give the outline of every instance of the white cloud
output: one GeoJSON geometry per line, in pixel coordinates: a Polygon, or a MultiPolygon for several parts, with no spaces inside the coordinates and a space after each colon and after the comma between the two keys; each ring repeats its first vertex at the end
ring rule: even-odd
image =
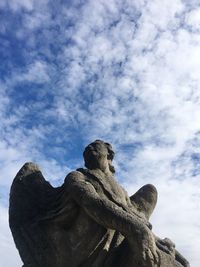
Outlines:
{"type": "Polygon", "coordinates": [[[9,1],[6,1],[9,7],[14,11],[18,11],[23,8],[28,11],[32,11],[34,3],[34,0],[13,0],[9,1]]]}
{"type": "Polygon", "coordinates": [[[28,14],[24,15],[24,21],[23,21],[25,26],[29,31],[31,30],[35,30],[42,26],[44,27],[48,25],[50,18],[49,19],[49,14],[47,12],[43,13],[44,12],[38,13],[40,12],[35,12],[32,14],[28,14]]]}
{"type": "Polygon", "coordinates": [[[45,62],[39,61],[37,61],[28,66],[25,72],[24,73],[16,74],[16,76],[12,79],[16,82],[22,82],[24,81],[38,83],[46,83],[50,81],[50,78],[48,72],[48,66],[45,62]]]}
{"type": "Polygon", "coordinates": [[[1,262],[2,266],[6,266],[13,267],[20,266],[23,264],[22,263],[19,256],[17,251],[14,245],[13,238],[12,238],[10,230],[8,226],[8,210],[0,205],[0,230],[1,228],[0,235],[0,241],[1,239],[0,246],[0,252],[1,262]]]}
{"type": "Polygon", "coordinates": [[[200,25],[200,8],[197,8],[189,12],[186,16],[185,21],[187,24],[187,25],[191,27],[191,29],[195,31],[196,29],[198,32],[200,25]]]}

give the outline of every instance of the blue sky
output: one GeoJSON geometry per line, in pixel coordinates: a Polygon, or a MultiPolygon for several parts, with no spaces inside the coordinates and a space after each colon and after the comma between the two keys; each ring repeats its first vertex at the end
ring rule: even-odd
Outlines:
{"type": "Polygon", "coordinates": [[[192,267],[198,267],[200,260],[199,252],[200,246],[200,215],[199,211],[200,195],[200,87],[200,1],[160,0],[108,0],[75,1],[27,0],[0,0],[0,150],[0,257],[4,267],[19,267],[21,263],[8,228],[7,215],[9,189],[13,178],[21,166],[27,161],[33,161],[39,164],[46,178],[56,185],[60,185],[68,172],[83,165],[82,152],[86,144],[98,138],[112,143],[116,151],[115,165],[118,179],[131,194],[146,183],[152,183],[158,188],[159,194],[158,204],[151,220],[153,224],[155,233],[161,237],[169,237],[177,244],[177,248],[190,260],[192,267]]]}

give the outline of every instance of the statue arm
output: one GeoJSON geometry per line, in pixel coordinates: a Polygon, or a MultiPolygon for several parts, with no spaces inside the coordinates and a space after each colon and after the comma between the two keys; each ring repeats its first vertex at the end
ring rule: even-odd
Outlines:
{"type": "MultiPolygon", "coordinates": [[[[111,201],[106,197],[100,196],[92,184],[85,180],[83,174],[78,172],[71,172],[67,177],[65,183],[67,190],[69,194],[79,206],[81,206],[89,216],[93,218],[96,222],[107,228],[111,228],[119,231],[123,233],[125,231],[124,227],[124,223],[129,224],[134,224],[137,228],[141,227],[139,221],[125,211],[119,206],[115,203],[111,201]]],[[[126,227],[127,229],[127,224],[126,227]]]]}
{"type": "Polygon", "coordinates": [[[128,239],[132,246],[138,251],[138,247],[141,247],[141,251],[148,254],[148,255],[141,257],[150,257],[152,261],[157,261],[157,258],[155,242],[153,235],[149,228],[138,219],[137,217],[130,214],[122,208],[108,199],[107,197],[101,197],[91,183],[85,180],[84,174],[77,172],[72,172],[66,177],[65,184],[67,192],[76,203],[83,208],[88,215],[95,221],[99,224],[106,228],[116,230],[122,233],[128,239]]]}

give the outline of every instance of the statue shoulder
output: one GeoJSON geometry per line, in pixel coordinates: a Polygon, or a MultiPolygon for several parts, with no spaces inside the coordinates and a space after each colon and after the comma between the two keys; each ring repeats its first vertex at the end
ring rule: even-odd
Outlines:
{"type": "Polygon", "coordinates": [[[81,172],[76,170],[69,173],[66,177],[64,183],[65,190],[71,195],[75,189],[76,192],[77,190],[79,191],[86,187],[88,183],[87,182],[86,176],[81,172]]]}
{"type": "Polygon", "coordinates": [[[78,170],[74,171],[73,171],[68,174],[65,179],[65,184],[67,184],[73,182],[77,182],[85,180],[85,176],[84,173],[78,170]]]}
{"type": "MultiPolygon", "coordinates": [[[[84,203],[83,199],[96,198],[98,197],[97,190],[93,183],[91,181],[87,176],[87,173],[80,171],[80,169],[77,170],[69,173],[65,179],[64,186],[65,188],[65,192],[73,199],[81,205],[84,203]]],[[[86,202],[88,201],[87,199],[86,202]]]]}

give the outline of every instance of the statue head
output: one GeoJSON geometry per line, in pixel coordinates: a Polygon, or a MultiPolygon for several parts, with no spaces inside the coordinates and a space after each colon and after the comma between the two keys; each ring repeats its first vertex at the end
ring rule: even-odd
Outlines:
{"type": "Polygon", "coordinates": [[[85,166],[89,169],[99,169],[103,171],[104,172],[108,172],[114,173],[115,171],[113,164],[112,166],[112,161],[114,157],[114,152],[111,145],[101,140],[97,140],[92,143],[88,145],[85,149],[83,153],[84,160],[85,162],[85,166]]]}

